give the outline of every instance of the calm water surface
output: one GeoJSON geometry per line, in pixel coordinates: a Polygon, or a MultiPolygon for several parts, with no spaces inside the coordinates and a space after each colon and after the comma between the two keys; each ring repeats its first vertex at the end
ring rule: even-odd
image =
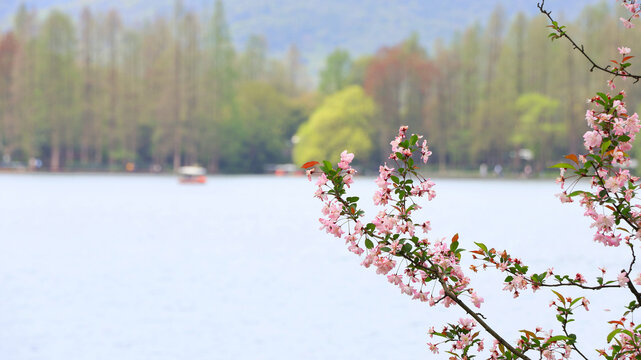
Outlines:
{"type": "MultiPolygon", "coordinates": [[[[180,186],[173,177],[56,175],[0,175],[0,360],[143,359],[349,359],[434,358],[425,347],[429,325],[439,326],[462,315],[455,309],[434,308],[412,301],[374,272],[359,266],[359,258],[347,252],[343,244],[318,230],[320,203],[312,198],[313,186],[302,178],[251,177],[211,177],[207,186],[180,186]]],[[[591,242],[591,232],[579,206],[560,204],[553,194],[559,191],[553,181],[517,181],[437,180],[437,199],[425,205],[422,215],[432,221],[434,236],[449,236],[459,232],[464,247],[471,249],[474,240],[508,249],[540,272],[554,264],[557,271],[582,272],[593,278],[598,272],[597,267],[611,265],[614,275],[616,259],[627,259],[624,251],[603,248],[591,242]]],[[[545,290],[515,300],[501,290],[500,275],[490,272],[473,277],[478,292],[487,299],[483,309],[490,321],[514,340],[520,328],[554,327],[554,312],[546,306],[553,296],[545,290]]],[[[584,338],[583,345],[600,346],[607,330],[603,322],[619,317],[617,296],[626,294],[617,290],[601,297],[588,293],[593,308],[587,313],[580,311],[574,330],[584,338]]],[[[371,178],[359,178],[352,190],[367,202],[366,208],[375,211],[369,199],[375,187],[371,178]]]]}

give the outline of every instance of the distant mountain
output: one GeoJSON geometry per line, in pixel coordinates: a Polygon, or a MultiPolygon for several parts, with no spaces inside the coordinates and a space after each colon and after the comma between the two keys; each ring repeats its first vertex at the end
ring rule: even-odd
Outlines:
{"type": "MultiPolygon", "coordinates": [[[[538,13],[537,0],[312,0],[225,0],[226,14],[234,40],[240,47],[250,34],[261,34],[267,37],[272,54],[283,54],[290,44],[297,44],[312,71],[317,71],[325,55],[337,47],[349,49],[354,54],[372,53],[381,46],[395,44],[415,31],[420,35],[421,42],[428,46],[437,38],[449,39],[456,32],[475,22],[484,23],[496,6],[501,6],[509,17],[520,11],[533,15],[538,13]]],[[[11,18],[21,2],[45,11],[56,8],[76,16],[85,5],[96,10],[118,9],[127,23],[134,25],[158,15],[166,15],[172,12],[174,0],[0,0],[0,25],[6,29],[11,23],[11,18]]],[[[546,7],[569,18],[575,18],[585,5],[599,3],[599,0],[546,0],[546,7]]],[[[214,0],[183,0],[184,6],[205,16],[212,12],[214,0]]]]}

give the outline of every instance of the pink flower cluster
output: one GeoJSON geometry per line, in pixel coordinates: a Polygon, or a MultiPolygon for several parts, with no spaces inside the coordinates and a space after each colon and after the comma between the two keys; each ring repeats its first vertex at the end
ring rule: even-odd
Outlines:
{"type": "MultiPolygon", "coordinates": [[[[614,97],[601,93],[589,101],[602,107],[601,111],[587,110],[585,117],[588,125],[591,129],[584,134],[584,144],[589,153],[573,158],[578,167],[574,173],[581,177],[590,176],[592,192],[577,192],[581,197],[580,204],[585,208],[585,215],[593,220],[591,227],[596,229],[594,240],[608,246],[619,246],[622,240],[621,235],[615,232],[616,225],[620,220],[620,213],[613,212],[609,214],[605,213],[600,209],[613,209],[614,200],[619,201],[619,205],[623,201],[629,203],[634,196],[634,189],[630,187],[639,179],[631,175],[628,170],[623,168],[630,165],[630,158],[628,154],[634,140],[641,128],[638,114],[629,115],[624,102],[625,92],[622,91],[614,97]]],[[[630,213],[630,219],[641,219],[641,212],[638,207],[632,207],[630,213]]],[[[572,202],[572,198],[565,190],[557,195],[562,202],[572,202]]],[[[562,168],[558,181],[563,190],[566,178],[566,169],[562,168]]],[[[627,53],[629,49],[622,48],[621,53],[627,53]]],[[[630,239],[629,235],[626,240],[630,239]]]]}
{"type": "MultiPolygon", "coordinates": [[[[485,301],[469,285],[471,280],[464,273],[460,263],[460,254],[456,252],[458,235],[450,243],[444,239],[434,240],[418,236],[416,228],[426,235],[431,229],[430,221],[415,224],[410,216],[421,207],[416,203],[416,198],[426,197],[428,201],[435,197],[434,183],[420,174],[414,164],[413,156],[419,154],[422,161],[427,162],[432,154],[425,140],[419,141],[423,137],[413,134],[408,137],[407,126],[402,126],[394,140],[390,143],[392,151],[388,158],[394,165],[385,164],[379,167],[379,174],[376,180],[378,189],[374,195],[374,203],[382,208],[370,223],[364,225],[360,219],[364,214],[356,205],[357,198],[344,197],[346,189],[353,181],[354,169],[350,166],[355,156],[344,151],[336,168],[325,165],[317,181],[316,197],[323,201],[321,228],[336,237],[345,239],[350,251],[362,257],[361,265],[367,268],[374,267],[377,274],[386,275],[389,282],[398,287],[402,293],[433,306],[440,303],[446,307],[456,304],[452,296],[466,296],[477,309],[485,301]],[[431,281],[441,285],[439,291],[425,289],[431,281]]],[[[471,339],[470,331],[474,324],[465,320],[458,326],[461,333],[453,348],[460,350],[472,342],[482,348],[481,339],[471,339]]]]}
{"type": "Polygon", "coordinates": [[[484,343],[481,339],[476,339],[478,332],[472,332],[477,325],[473,319],[467,318],[460,318],[457,324],[450,324],[442,329],[440,332],[435,331],[433,327],[429,329],[428,334],[432,338],[436,335],[442,337],[447,337],[446,334],[454,334],[453,338],[444,341],[440,343],[428,343],[429,349],[436,354],[440,352],[438,346],[444,343],[452,343],[450,351],[452,352],[465,349],[475,344],[476,344],[478,353],[484,350],[484,343]]]}
{"type": "Polygon", "coordinates": [[[622,0],[622,4],[631,14],[627,19],[622,17],[620,19],[624,26],[629,29],[634,27],[634,24],[630,21],[634,18],[638,18],[641,11],[641,4],[634,0],[622,0]]]}

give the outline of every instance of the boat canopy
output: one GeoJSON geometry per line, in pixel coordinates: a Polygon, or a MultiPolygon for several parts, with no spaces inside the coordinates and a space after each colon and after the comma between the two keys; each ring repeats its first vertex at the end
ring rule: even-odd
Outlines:
{"type": "Polygon", "coordinates": [[[184,166],[179,169],[179,173],[180,175],[189,176],[199,176],[204,175],[206,174],[206,170],[202,167],[198,166],[184,166]]]}

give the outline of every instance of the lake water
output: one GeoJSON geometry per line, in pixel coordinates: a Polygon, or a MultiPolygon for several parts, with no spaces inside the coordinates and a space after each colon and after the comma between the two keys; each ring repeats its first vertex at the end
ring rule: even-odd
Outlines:
{"type": "MultiPolygon", "coordinates": [[[[372,270],[359,266],[360,261],[336,239],[318,230],[320,203],[312,197],[314,186],[302,178],[281,178],[262,176],[211,177],[205,186],[180,186],[175,178],[159,176],[22,175],[0,175],[0,360],[143,359],[350,359],[435,358],[427,351],[427,328],[458,319],[460,312],[411,301],[372,270]]],[[[613,276],[622,267],[614,260],[629,258],[623,249],[609,249],[593,243],[590,229],[577,204],[563,205],[552,195],[559,191],[554,181],[462,180],[437,180],[437,199],[425,205],[423,215],[432,222],[434,236],[451,236],[458,231],[463,246],[471,250],[473,240],[507,249],[541,272],[553,264],[558,271],[581,272],[593,279],[599,266],[610,266],[613,276]]],[[[487,300],[482,309],[491,323],[506,332],[506,338],[515,339],[519,329],[536,327],[555,328],[553,309],[546,307],[553,296],[548,290],[525,294],[517,301],[501,290],[501,276],[491,271],[473,277],[478,291],[487,300]]],[[[603,295],[587,293],[592,303],[590,312],[579,311],[575,329],[584,348],[601,346],[608,329],[607,320],[619,318],[624,291],[614,289],[603,295]]],[[[353,190],[375,211],[370,199],[375,186],[371,178],[358,178],[353,190]]]]}

